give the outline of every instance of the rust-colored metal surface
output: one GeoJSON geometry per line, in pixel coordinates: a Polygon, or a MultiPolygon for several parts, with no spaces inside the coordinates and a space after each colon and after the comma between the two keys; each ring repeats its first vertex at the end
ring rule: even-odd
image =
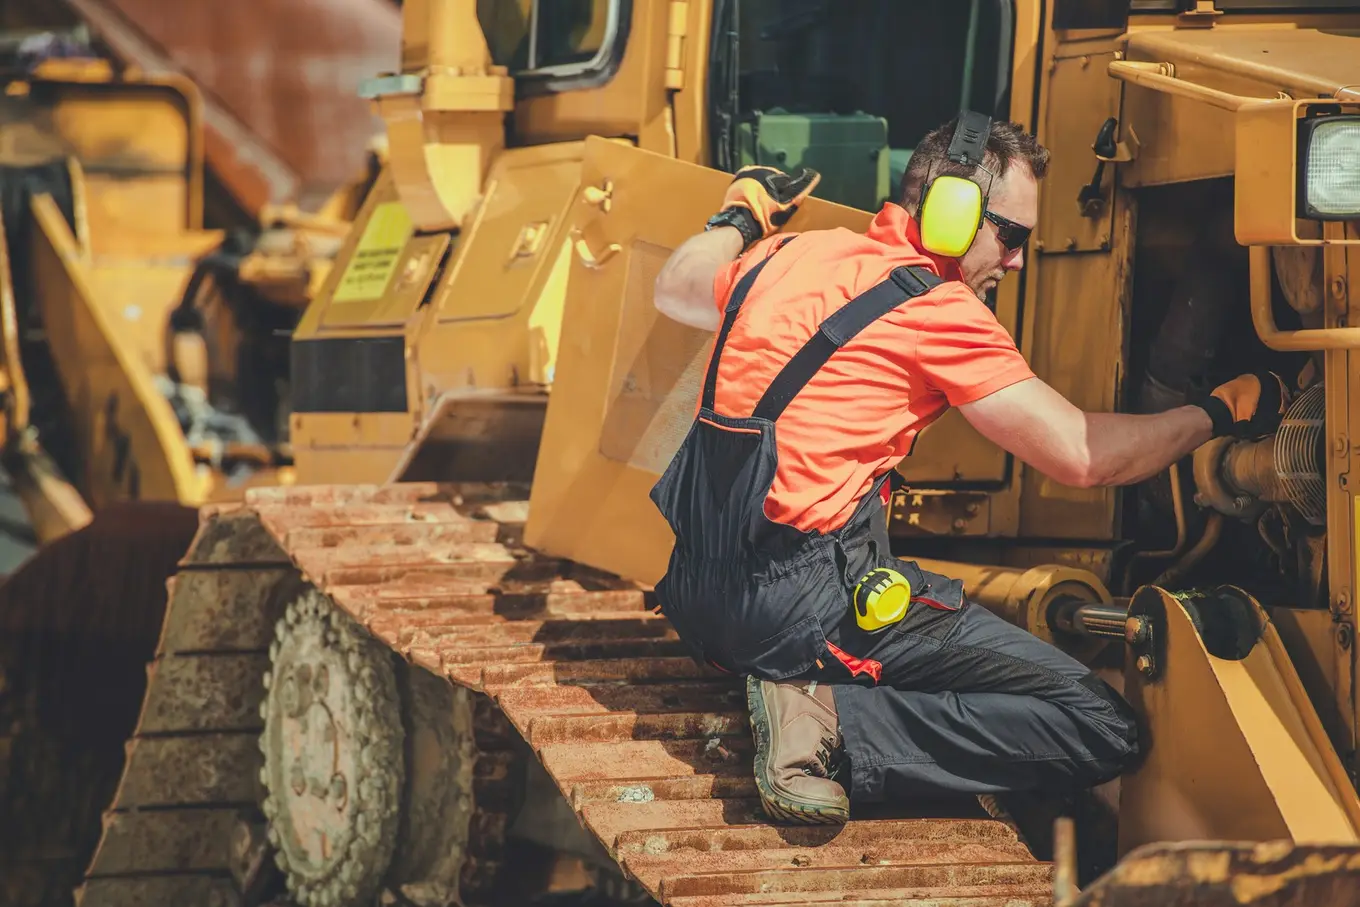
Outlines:
{"type": "Polygon", "coordinates": [[[648,590],[578,565],[533,554],[519,545],[526,505],[420,483],[376,487],[321,487],[252,490],[239,510],[209,510],[177,581],[138,736],[80,903],[123,904],[129,897],[169,894],[168,884],[226,885],[228,816],[257,798],[258,751],[242,746],[238,785],[208,749],[225,752],[233,736],[255,735],[267,633],[287,602],[310,583],[409,661],[485,695],[523,736],[587,828],[630,875],[662,903],[691,907],[818,903],[885,904],[909,899],[974,898],[969,904],[1039,905],[1052,898],[1052,867],[1035,859],[1008,825],[966,808],[910,817],[855,820],[843,828],[781,827],[762,819],[751,776],[751,747],[741,683],[694,665],[664,619],[652,613],[648,590]],[[163,683],[173,665],[206,650],[242,659],[238,679],[201,698],[205,708],[181,712],[168,700],[193,693],[193,686],[163,683]],[[178,820],[188,808],[223,812],[179,840],[184,864],[202,875],[168,876],[165,853],[133,844],[132,825],[155,838],[156,809],[173,805],[161,818],[178,820]],[[165,752],[165,730],[178,721],[180,746],[203,748],[202,758],[165,752]],[[185,765],[208,774],[200,785],[172,766],[185,765]]]}
{"type": "Polygon", "coordinates": [[[164,3],[159,0],[67,0],[81,18],[125,60],[149,72],[179,72],[193,80],[204,94],[208,163],[247,211],[256,212],[262,205],[295,202],[305,209],[314,208],[363,169],[367,145],[383,128],[357,93],[361,80],[398,68],[400,53],[400,9],[392,0],[252,0],[230,3],[164,3]]]}
{"type": "MultiPolygon", "coordinates": [[[[102,832],[75,899],[82,905],[187,904],[240,904],[240,893],[272,868],[272,858],[261,866],[245,843],[262,837],[260,711],[275,625],[307,586],[274,537],[265,532],[256,513],[236,505],[204,508],[198,530],[169,585],[169,600],[155,653],[147,669],[146,691],[116,790],[105,811],[102,832]]],[[[514,730],[484,699],[473,707],[477,760],[472,791],[476,806],[470,823],[475,835],[462,871],[464,891],[473,904],[502,880],[502,851],[515,774],[514,730]]],[[[297,537],[325,542],[334,513],[300,517],[315,529],[297,537]]],[[[360,503],[346,511],[359,524],[391,516],[391,511],[360,503]]]]}
{"type": "Polygon", "coordinates": [[[1266,843],[1192,842],[1148,845],[1130,853],[1119,865],[1070,902],[1069,907],[1171,907],[1178,904],[1199,907],[1240,907],[1246,903],[1276,907],[1312,907],[1316,905],[1353,905],[1360,896],[1360,854],[1353,845],[1319,844],[1295,844],[1289,841],[1275,841],[1266,843]]]}

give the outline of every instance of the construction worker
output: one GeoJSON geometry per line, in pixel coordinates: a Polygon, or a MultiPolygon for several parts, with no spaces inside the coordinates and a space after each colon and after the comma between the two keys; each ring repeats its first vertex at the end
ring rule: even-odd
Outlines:
{"type": "Polygon", "coordinates": [[[899,203],[886,203],[863,235],[839,228],[791,235],[778,233],[820,177],[751,167],[735,175],[720,213],[672,254],[655,282],[655,305],[675,320],[717,332],[694,424],[651,494],[676,536],[667,571],[655,589],[659,604],[697,660],[747,678],[758,792],[769,815],[804,822],[844,823],[850,805],[944,793],[1077,792],[1116,777],[1137,757],[1136,717],[1115,690],[1069,656],[966,600],[961,583],[890,556],[884,507],[888,480],[920,431],[953,405],[984,436],[1056,481],[1080,487],[1133,484],[1153,476],[1215,436],[1263,436],[1278,427],[1286,403],[1283,383],[1271,373],[1240,376],[1192,404],[1155,415],[1084,413],[1035,376],[984,300],[989,289],[1023,265],[1025,243],[1038,217],[1038,184],[1047,171],[1049,153],[1019,126],[967,112],[919,142],[903,179],[899,203]]]}

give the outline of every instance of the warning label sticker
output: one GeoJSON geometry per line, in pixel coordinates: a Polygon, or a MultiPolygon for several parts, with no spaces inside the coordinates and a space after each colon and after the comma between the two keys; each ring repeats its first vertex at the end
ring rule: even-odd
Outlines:
{"type": "Polygon", "coordinates": [[[412,223],[403,205],[396,201],[379,204],[364,229],[353,256],[336,288],[331,302],[338,303],[375,300],[382,297],[412,232],[412,223]]]}

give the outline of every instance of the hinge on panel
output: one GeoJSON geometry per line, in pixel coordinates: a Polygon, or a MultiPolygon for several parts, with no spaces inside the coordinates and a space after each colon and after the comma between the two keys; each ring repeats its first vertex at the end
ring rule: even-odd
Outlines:
{"type": "Polygon", "coordinates": [[[683,54],[689,11],[689,0],[671,0],[668,13],[665,77],[665,85],[668,90],[678,90],[684,88],[684,65],[683,54]]]}
{"type": "Polygon", "coordinates": [[[1178,15],[1178,27],[1201,28],[1212,27],[1217,19],[1222,15],[1222,11],[1216,9],[1214,0],[1196,0],[1178,15]]]}

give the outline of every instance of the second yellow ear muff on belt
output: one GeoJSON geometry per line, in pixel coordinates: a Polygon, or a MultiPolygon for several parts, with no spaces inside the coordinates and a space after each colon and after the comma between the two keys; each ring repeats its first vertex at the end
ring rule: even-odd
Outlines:
{"type": "Polygon", "coordinates": [[[912,591],[910,583],[904,575],[894,569],[881,567],[871,570],[860,579],[854,589],[852,597],[856,620],[859,627],[867,632],[875,632],[900,621],[906,616],[910,603],[912,591]]]}

